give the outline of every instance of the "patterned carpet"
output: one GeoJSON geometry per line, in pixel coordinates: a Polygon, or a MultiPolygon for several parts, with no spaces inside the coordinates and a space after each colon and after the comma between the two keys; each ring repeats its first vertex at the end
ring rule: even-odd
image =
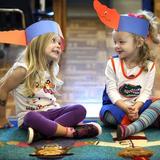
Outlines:
{"type": "MultiPolygon", "coordinates": [[[[66,146],[71,147],[71,149],[68,153],[73,153],[73,155],[63,157],[63,160],[116,160],[120,160],[124,159],[118,156],[118,152],[122,150],[124,148],[128,146],[131,146],[132,143],[129,144],[130,140],[128,141],[122,141],[118,143],[120,144],[115,143],[110,133],[114,131],[113,129],[109,129],[103,128],[103,130],[102,135],[101,135],[96,138],[91,138],[80,140],[59,138],[50,140],[42,140],[38,142],[33,143],[32,145],[28,145],[26,142],[26,132],[23,130],[15,128],[10,128],[12,129],[4,129],[0,130],[0,160],[36,160],[40,159],[29,155],[36,151],[36,148],[39,148],[45,145],[49,146],[57,144],[66,147],[66,146]]],[[[155,153],[153,155],[151,159],[152,160],[159,160],[160,158],[159,150],[160,146],[160,140],[159,142],[160,137],[159,130],[154,130],[154,133],[152,128],[145,131],[146,138],[147,136],[148,141],[146,144],[147,146],[142,145],[155,153]],[[152,145],[155,144],[156,142],[156,145],[152,145]]],[[[139,138],[137,144],[141,144],[142,143],[139,138]]],[[[42,158],[43,160],[46,158],[42,158]]],[[[140,145],[135,145],[138,146],[140,145]]]]}

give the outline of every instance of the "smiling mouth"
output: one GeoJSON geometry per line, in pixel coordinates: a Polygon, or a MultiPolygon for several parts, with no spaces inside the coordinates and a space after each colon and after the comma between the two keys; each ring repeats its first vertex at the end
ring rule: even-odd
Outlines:
{"type": "Polygon", "coordinates": [[[117,51],[118,54],[121,54],[123,52],[121,51],[117,51]]]}
{"type": "Polygon", "coordinates": [[[59,55],[59,52],[57,51],[53,51],[53,53],[54,53],[58,55],[59,55]]]}

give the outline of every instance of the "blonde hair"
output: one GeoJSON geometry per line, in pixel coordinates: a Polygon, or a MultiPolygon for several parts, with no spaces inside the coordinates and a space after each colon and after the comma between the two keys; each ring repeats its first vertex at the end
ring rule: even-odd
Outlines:
{"type": "MultiPolygon", "coordinates": [[[[48,46],[50,42],[54,39],[56,40],[57,35],[54,33],[47,33],[34,38],[24,51],[24,53],[23,51],[19,57],[18,56],[17,62],[23,62],[26,64],[27,68],[27,74],[25,78],[24,83],[25,88],[24,90],[24,94],[28,96],[32,96],[34,94],[34,90],[36,86],[37,82],[40,86],[44,81],[45,75],[46,70],[50,75],[51,81],[53,82],[55,86],[55,90],[58,90],[63,83],[57,76],[57,75],[59,71],[59,66],[58,64],[59,60],[55,61],[52,61],[48,64],[47,58],[45,52],[46,47],[48,46]]],[[[12,71],[12,67],[0,81],[1,84],[6,79],[11,72],[12,71]]]]}
{"type": "Polygon", "coordinates": [[[27,75],[24,83],[26,87],[28,93],[34,93],[35,83],[36,82],[32,81],[36,79],[36,81],[38,84],[42,84],[44,77],[45,71],[49,71],[48,72],[50,75],[51,79],[55,86],[55,90],[56,89],[64,83],[59,79],[57,78],[57,74],[59,71],[58,60],[56,61],[52,61],[48,64],[47,58],[45,52],[46,47],[49,45],[49,44],[57,35],[53,33],[46,33],[48,34],[41,35],[34,39],[32,41],[28,46],[26,52],[24,59],[28,69],[27,75]]]}
{"type": "Polygon", "coordinates": [[[160,70],[160,63],[159,65],[160,60],[160,56],[156,49],[158,49],[159,50],[157,46],[160,44],[160,19],[153,14],[152,12],[143,10],[141,10],[137,12],[137,14],[142,16],[149,21],[149,37],[150,39],[153,43],[151,48],[152,48],[150,52],[152,52],[150,53],[156,57],[155,59],[154,57],[154,61],[156,58],[157,63],[156,64],[157,71],[160,70]]]}
{"type": "Polygon", "coordinates": [[[160,19],[153,14],[152,12],[143,10],[141,10],[137,12],[137,14],[142,16],[146,19],[148,20],[150,25],[149,26],[149,36],[153,42],[153,43],[157,44],[160,43],[160,40],[158,38],[158,34],[160,31],[160,19]]]}
{"type": "MultiPolygon", "coordinates": [[[[137,54],[139,54],[137,58],[137,62],[141,68],[142,67],[147,73],[148,69],[148,62],[149,60],[154,62],[155,58],[153,54],[152,54],[150,49],[148,45],[145,41],[146,40],[144,40],[142,45],[141,45],[139,49],[139,53],[137,54]]],[[[143,37],[133,34],[132,34],[135,41],[135,43],[138,43],[141,39],[145,39],[143,37]]]]}
{"type": "MultiPolygon", "coordinates": [[[[140,16],[145,19],[149,21],[149,34],[148,36],[154,44],[158,44],[160,43],[160,39],[158,38],[158,34],[160,30],[160,20],[155,16],[154,15],[152,12],[143,10],[141,10],[136,13],[137,16],[140,16]]],[[[144,43],[143,44],[140,48],[139,52],[139,56],[137,60],[140,66],[144,68],[144,71],[148,71],[147,65],[147,61],[149,60],[151,61],[155,61],[155,55],[151,49],[148,45],[147,41],[142,37],[138,36],[139,35],[134,35],[135,42],[136,41],[137,41],[141,38],[143,38],[144,39],[144,43]]]]}

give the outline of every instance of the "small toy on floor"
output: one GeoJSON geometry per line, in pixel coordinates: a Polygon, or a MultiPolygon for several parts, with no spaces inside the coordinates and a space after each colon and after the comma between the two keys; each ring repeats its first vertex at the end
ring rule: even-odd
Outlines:
{"type": "Polygon", "coordinates": [[[140,147],[129,147],[125,148],[119,152],[118,151],[118,156],[122,157],[123,158],[130,158],[132,160],[149,160],[149,158],[153,155],[153,151],[151,151],[147,149],[140,147]]]}
{"type": "Polygon", "coordinates": [[[35,152],[30,154],[30,156],[36,156],[38,158],[49,158],[47,159],[52,158],[58,158],[56,159],[60,158],[63,158],[65,156],[69,156],[74,154],[72,153],[68,153],[68,151],[72,148],[68,147],[63,147],[57,144],[53,144],[55,145],[46,145],[39,148],[37,148],[35,152]]]}

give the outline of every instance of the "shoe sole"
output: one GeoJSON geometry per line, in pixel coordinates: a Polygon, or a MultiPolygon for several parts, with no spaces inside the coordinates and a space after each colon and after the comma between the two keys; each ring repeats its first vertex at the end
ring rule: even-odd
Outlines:
{"type": "Polygon", "coordinates": [[[98,128],[98,135],[97,136],[101,135],[102,133],[102,128],[99,124],[94,122],[91,122],[86,124],[92,124],[98,128]]]}
{"type": "Polygon", "coordinates": [[[29,127],[28,130],[28,139],[27,143],[30,144],[32,143],[34,135],[34,133],[33,129],[29,127]]]}

